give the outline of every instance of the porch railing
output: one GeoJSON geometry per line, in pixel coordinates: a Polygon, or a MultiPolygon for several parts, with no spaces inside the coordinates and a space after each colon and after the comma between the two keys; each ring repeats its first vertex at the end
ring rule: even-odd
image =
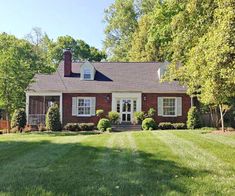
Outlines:
{"type": "Polygon", "coordinates": [[[44,114],[29,114],[28,119],[28,124],[31,125],[38,125],[42,124],[45,125],[45,121],[46,115],[44,114]]]}

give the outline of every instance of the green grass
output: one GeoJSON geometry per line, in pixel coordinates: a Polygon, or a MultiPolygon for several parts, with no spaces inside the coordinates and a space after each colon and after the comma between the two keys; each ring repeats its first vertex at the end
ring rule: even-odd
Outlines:
{"type": "Polygon", "coordinates": [[[198,131],[162,131],[144,132],[135,132],[109,133],[93,135],[85,134],[68,134],[64,133],[50,134],[20,134],[0,135],[0,195],[129,195],[201,195],[205,194],[210,195],[235,195],[235,139],[234,135],[216,135],[211,133],[198,131]]]}

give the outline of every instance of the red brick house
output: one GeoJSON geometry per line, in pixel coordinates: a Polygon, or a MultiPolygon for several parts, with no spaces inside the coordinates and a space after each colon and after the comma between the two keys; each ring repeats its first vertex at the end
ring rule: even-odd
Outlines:
{"type": "Polygon", "coordinates": [[[157,111],[155,117],[156,122],[185,122],[187,117],[187,113],[191,105],[191,98],[185,93],[187,88],[180,86],[177,82],[169,83],[160,83],[160,79],[166,69],[166,63],[148,62],[150,63],[103,62],[89,63],[91,62],[72,63],[72,56],[69,50],[64,52],[64,61],[59,66],[56,72],[52,74],[36,74],[34,81],[28,88],[26,95],[26,110],[28,123],[32,125],[36,125],[41,123],[45,123],[45,115],[50,105],[55,102],[59,105],[61,116],[61,120],[63,124],[71,122],[92,122],[96,123],[98,119],[95,115],[96,109],[103,109],[106,115],[110,111],[116,111],[120,113],[120,123],[133,123],[134,111],[148,111],[151,107],[157,111]]]}

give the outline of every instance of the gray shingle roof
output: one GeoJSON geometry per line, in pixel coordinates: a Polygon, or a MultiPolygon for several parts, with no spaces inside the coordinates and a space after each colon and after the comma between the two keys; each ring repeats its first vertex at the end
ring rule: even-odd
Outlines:
{"type": "Polygon", "coordinates": [[[133,92],[156,93],[182,93],[186,92],[186,88],[179,85],[178,82],[166,83],[168,82],[160,83],[157,72],[158,68],[164,64],[162,63],[131,63],[109,62],[98,62],[96,63],[92,63],[96,70],[95,81],[88,81],[80,80],[80,66],[84,63],[73,63],[72,68],[73,73],[72,77],[64,77],[64,67],[63,63],[60,64],[56,72],[50,75],[43,74],[39,74],[35,75],[33,83],[29,85],[27,92],[58,92],[95,93],[103,93],[124,91],[133,92]]]}

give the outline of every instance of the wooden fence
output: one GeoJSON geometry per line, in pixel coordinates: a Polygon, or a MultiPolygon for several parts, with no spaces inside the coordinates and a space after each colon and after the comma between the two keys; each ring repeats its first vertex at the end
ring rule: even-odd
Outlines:
{"type": "Polygon", "coordinates": [[[0,130],[3,129],[7,129],[8,127],[7,126],[9,125],[10,126],[10,121],[4,120],[0,120],[0,130]],[[9,123],[9,124],[8,124],[8,123],[9,123]]]}

